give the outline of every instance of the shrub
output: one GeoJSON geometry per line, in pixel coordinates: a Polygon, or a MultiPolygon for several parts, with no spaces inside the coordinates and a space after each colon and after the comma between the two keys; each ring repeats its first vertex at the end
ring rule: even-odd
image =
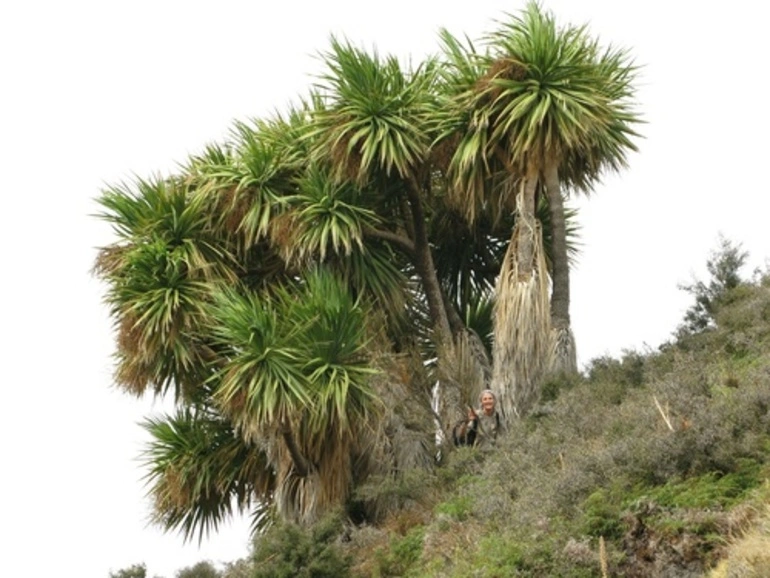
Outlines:
{"type": "Polygon", "coordinates": [[[220,573],[210,561],[201,561],[190,567],[179,570],[176,574],[176,578],[220,578],[220,573]]]}
{"type": "Polygon", "coordinates": [[[350,576],[351,561],[334,541],[341,533],[343,528],[341,518],[337,515],[330,515],[320,521],[309,529],[304,529],[295,524],[281,523],[274,526],[256,540],[253,557],[255,568],[253,578],[344,578],[350,576]]]}
{"type": "Polygon", "coordinates": [[[451,500],[437,505],[434,511],[438,514],[442,514],[448,516],[457,521],[465,521],[470,515],[472,508],[472,504],[471,499],[467,496],[458,496],[451,500]]]}
{"type": "Polygon", "coordinates": [[[645,373],[645,356],[633,350],[625,350],[620,359],[615,359],[608,356],[599,357],[590,361],[586,370],[589,381],[595,385],[602,382],[615,384],[619,386],[632,387],[638,387],[644,383],[645,373]]]}
{"type": "Polygon", "coordinates": [[[435,490],[437,478],[433,471],[416,468],[394,475],[371,476],[367,482],[356,488],[352,503],[354,507],[358,504],[366,504],[366,508],[370,513],[371,521],[379,523],[386,519],[389,514],[410,508],[422,508],[432,506],[435,500],[435,490]]]}
{"type": "Polygon", "coordinates": [[[127,568],[119,570],[116,572],[110,572],[109,578],[146,578],[146,565],[142,563],[143,564],[135,564],[127,568]]]}
{"type": "Polygon", "coordinates": [[[600,488],[589,496],[582,504],[583,516],[582,528],[585,534],[596,538],[603,537],[607,539],[613,539],[620,538],[624,529],[621,520],[622,502],[607,489],[600,488]]]}
{"type": "Polygon", "coordinates": [[[396,536],[392,537],[387,549],[377,550],[375,554],[377,560],[379,576],[384,577],[404,577],[408,571],[419,559],[423,549],[423,543],[425,532],[424,527],[415,527],[402,537],[396,536]]]}

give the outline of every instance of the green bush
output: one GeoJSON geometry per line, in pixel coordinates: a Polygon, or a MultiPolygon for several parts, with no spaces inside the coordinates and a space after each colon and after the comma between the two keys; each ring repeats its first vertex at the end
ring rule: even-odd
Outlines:
{"type": "Polygon", "coordinates": [[[283,523],[274,526],[256,540],[253,557],[255,568],[253,578],[345,578],[350,576],[351,559],[343,554],[335,541],[343,529],[341,518],[337,515],[331,515],[306,530],[295,524],[283,523]]]}
{"type": "Polygon", "coordinates": [[[442,514],[450,517],[458,521],[464,521],[471,515],[473,503],[469,496],[457,496],[448,501],[438,504],[435,509],[436,514],[442,514]]]}
{"type": "Polygon", "coordinates": [[[194,566],[180,570],[176,574],[176,578],[220,578],[220,574],[219,572],[210,561],[202,561],[195,564],[194,566]]]}
{"type": "Polygon", "coordinates": [[[621,518],[622,514],[622,505],[615,495],[607,489],[602,488],[591,494],[582,504],[583,516],[582,529],[585,534],[597,538],[602,537],[606,539],[616,539],[621,537],[624,529],[621,518]]]}
{"type": "Polygon", "coordinates": [[[586,371],[589,380],[592,384],[605,383],[612,383],[624,387],[638,387],[644,383],[645,375],[645,356],[638,352],[631,350],[625,350],[620,359],[615,359],[608,356],[599,357],[589,361],[586,371]]]}
{"type": "Polygon", "coordinates": [[[419,560],[423,547],[425,528],[420,526],[413,528],[404,536],[396,536],[392,537],[388,548],[377,550],[375,554],[377,559],[377,568],[381,577],[403,577],[407,575],[411,567],[419,560]]]}
{"type": "Polygon", "coordinates": [[[119,570],[116,572],[110,572],[109,578],[146,578],[146,565],[142,563],[143,564],[135,564],[127,568],[119,570]]]}

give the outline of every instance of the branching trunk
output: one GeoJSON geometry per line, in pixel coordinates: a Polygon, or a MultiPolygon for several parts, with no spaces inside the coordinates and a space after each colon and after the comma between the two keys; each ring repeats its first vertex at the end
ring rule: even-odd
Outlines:
{"type": "Polygon", "coordinates": [[[397,247],[412,258],[414,257],[414,244],[411,239],[393,232],[372,227],[364,228],[364,236],[385,241],[390,243],[397,247]]]}

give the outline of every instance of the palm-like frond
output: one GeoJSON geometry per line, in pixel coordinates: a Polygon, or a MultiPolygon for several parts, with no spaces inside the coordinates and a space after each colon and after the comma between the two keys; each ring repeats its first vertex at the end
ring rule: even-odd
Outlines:
{"type": "Polygon", "coordinates": [[[317,93],[312,92],[306,97],[300,98],[298,103],[289,105],[288,109],[285,113],[277,112],[267,119],[253,119],[253,125],[263,141],[275,147],[279,151],[283,151],[282,156],[287,164],[294,166],[304,166],[309,160],[312,148],[312,142],[309,136],[314,113],[323,108],[323,102],[317,93]]]}
{"type": "Polygon", "coordinates": [[[467,328],[478,336],[484,346],[487,353],[491,355],[494,326],[493,327],[494,313],[494,303],[495,301],[493,292],[480,292],[472,296],[467,302],[465,309],[462,311],[464,320],[467,328]]]}
{"type": "Polygon", "coordinates": [[[175,396],[185,395],[205,380],[208,374],[207,363],[207,349],[196,335],[204,316],[202,305],[208,297],[208,286],[204,283],[190,279],[183,260],[160,241],[134,249],[122,277],[109,292],[106,299],[118,323],[119,331],[118,367],[116,373],[117,382],[139,396],[152,384],[156,393],[162,393],[175,386],[175,396]]]}
{"type": "Polygon", "coordinates": [[[440,87],[440,93],[445,98],[463,94],[474,88],[479,79],[484,73],[489,64],[487,55],[478,51],[471,39],[466,36],[463,40],[458,39],[447,30],[442,28],[439,32],[439,38],[442,57],[442,64],[439,71],[440,87]]]}
{"type": "Polygon", "coordinates": [[[219,386],[214,398],[238,427],[247,428],[250,432],[267,424],[279,422],[308,405],[311,401],[302,367],[305,361],[293,340],[302,329],[287,318],[267,293],[238,292],[234,289],[223,289],[214,296],[211,315],[214,320],[213,333],[216,342],[227,348],[226,361],[218,373],[219,386]]]}
{"type": "Polygon", "coordinates": [[[315,138],[316,159],[329,160],[334,168],[336,177],[344,177],[362,184],[369,180],[376,172],[405,178],[424,163],[430,143],[426,128],[427,115],[434,105],[430,89],[435,81],[435,65],[431,60],[411,72],[404,70],[398,60],[391,56],[381,58],[376,51],[370,54],[360,49],[332,38],[330,51],[322,56],[329,71],[319,78],[318,89],[326,107],[316,112],[312,134],[315,138]]]}
{"type": "Polygon", "coordinates": [[[300,143],[307,111],[293,110],[287,118],[278,115],[268,120],[257,120],[251,123],[235,122],[226,145],[208,145],[202,154],[191,157],[183,167],[182,179],[189,184],[190,189],[206,206],[212,228],[222,237],[233,241],[241,260],[252,246],[266,237],[272,222],[284,210],[286,197],[295,191],[295,178],[303,171],[307,156],[300,143]]]}
{"type": "Polygon", "coordinates": [[[170,416],[145,420],[142,425],[151,437],[142,457],[148,472],[144,477],[155,505],[154,521],[167,529],[179,529],[187,541],[197,533],[199,541],[233,515],[234,508],[241,513],[250,509],[257,528],[266,521],[267,508],[276,483],[275,474],[264,448],[244,443],[227,422],[209,412],[187,409],[170,416]]]}
{"type": "Polygon", "coordinates": [[[434,262],[443,285],[448,296],[464,310],[465,301],[473,295],[490,290],[494,285],[510,235],[511,219],[495,224],[487,214],[477,218],[473,226],[469,225],[465,216],[449,206],[435,211],[431,223],[431,237],[435,239],[434,262]]]}
{"type": "Polygon", "coordinates": [[[594,171],[575,175],[564,170],[576,165],[575,159],[562,167],[565,182],[583,187],[604,168],[616,168],[624,163],[626,151],[635,149],[633,124],[638,122],[630,101],[636,69],[630,62],[626,51],[611,48],[604,51],[585,26],[558,26],[552,14],[544,11],[534,2],[530,2],[525,10],[503,22],[487,39],[494,50],[498,71],[481,91],[491,102],[494,127],[490,139],[494,143],[502,143],[511,162],[524,168],[529,163],[542,164],[552,158],[561,159],[577,155],[586,155],[582,167],[594,171]]]}
{"type": "Polygon", "coordinates": [[[433,145],[433,157],[446,174],[449,187],[449,198],[456,206],[461,208],[470,222],[475,223],[478,212],[487,204],[490,191],[489,182],[492,172],[488,151],[491,120],[488,108],[477,105],[476,85],[489,67],[489,57],[485,54],[478,52],[472,42],[466,38],[464,43],[445,30],[440,31],[442,53],[440,80],[437,87],[441,103],[432,116],[435,138],[433,145]]]}
{"type": "Polygon", "coordinates": [[[185,163],[180,163],[179,168],[183,179],[188,188],[192,191],[208,193],[214,192],[221,188],[229,185],[226,178],[229,174],[228,167],[233,165],[235,152],[231,142],[225,143],[210,143],[205,146],[202,152],[190,155],[185,163]]]}
{"type": "MultiPolygon", "coordinates": [[[[176,252],[191,274],[199,278],[227,277],[231,275],[229,267],[234,265],[233,257],[208,228],[208,217],[205,204],[201,198],[189,194],[188,189],[177,180],[157,178],[153,180],[137,179],[133,186],[124,184],[105,190],[97,202],[106,209],[98,216],[111,224],[119,240],[128,245],[139,245],[150,242],[161,242],[176,252]]],[[[126,263],[119,262],[112,264],[118,269],[126,263]]]]}
{"type": "Polygon", "coordinates": [[[291,245],[283,248],[290,259],[293,255],[302,260],[312,255],[322,261],[326,259],[327,254],[350,255],[354,249],[363,250],[363,234],[366,227],[376,227],[380,221],[379,217],[360,203],[362,195],[351,183],[336,183],[329,178],[325,172],[317,168],[311,168],[298,180],[298,193],[291,197],[292,217],[291,222],[294,229],[291,245]]]}
{"type": "Polygon", "coordinates": [[[245,242],[248,246],[266,235],[272,219],[281,212],[285,203],[285,197],[294,192],[294,181],[300,169],[299,161],[292,150],[286,148],[271,138],[266,138],[257,130],[243,123],[236,123],[234,133],[238,156],[235,163],[231,168],[231,178],[235,187],[231,206],[239,223],[239,230],[243,233],[245,242]]]}
{"type": "Polygon", "coordinates": [[[368,383],[369,378],[376,373],[366,352],[369,331],[367,326],[365,310],[354,301],[346,287],[330,273],[319,271],[307,277],[307,283],[302,289],[302,297],[296,307],[298,317],[303,320],[304,329],[298,337],[306,360],[304,370],[313,394],[313,412],[309,430],[317,434],[328,432],[330,424],[337,423],[341,434],[351,428],[351,423],[366,423],[369,413],[378,402],[368,383]]]}
{"type": "MultiPolygon", "coordinates": [[[[328,273],[317,272],[309,274],[302,283],[279,288],[271,294],[240,293],[233,290],[224,290],[216,295],[211,314],[216,321],[215,334],[217,341],[228,348],[227,360],[218,375],[221,381],[215,398],[240,426],[252,429],[289,420],[306,411],[314,415],[317,409],[327,419],[339,422],[339,427],[347,427],[349,411],[356,414],[373,403],[370,390],[365,387],[365,381],[372,371],[365,355],[366,324],[363,310],[350,296],[346,288],[328,273]],[[332,407],[325,406],[330,396],[335,401],[332,407]]],[[[322,427],[312,431],[314,435],[327,429],[322,427]]]]}
{"type": "Polygon", "coordinates": [[[408,267],[403,257],[393,252],[389,246],[370,242],[360,250],[354,250],[348,255],[338,257],[329,262],[329,267],[334,270],[337,276],[344,281],[354,295],[359,296],[363,302],[370,304],[372,309],[382,311],[389,328],[403,327],[406,322],[407,305],[411,298],[407,271],[408,267]]]}
{"type": "Polygon", "coordinates": [[[229,282],[235,279],[235,261],[226,244],[210,232],[204,204],[175,179],[151,181],[138,180],[134,188],[122,186],[105,191],[99,201],[106,210],[101,217],[112,223],[122,243],[103,250],[97,263],[97,273],[111,284],[105,299],[118,328],[117,382],[131,392],[140,396],[150,385],[158,395],[173,387],[177,398],[189,395],[208,377],[209,346],[201,339],[200,329],[204,322],[203,304],[208,298],[210,283],[229,282]]]}

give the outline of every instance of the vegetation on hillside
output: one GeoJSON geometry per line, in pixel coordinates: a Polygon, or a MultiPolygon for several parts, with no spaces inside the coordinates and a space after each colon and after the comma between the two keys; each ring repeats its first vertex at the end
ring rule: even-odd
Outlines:
{"type": "Polygon", "coordinates": [[[408,476],[374,479],[357,491],[361,500],[376,498],[396,505],[376,524],[354,522],[350,512],[338,512],[305,530],[294,524],[277,524],[256,539],[249,559],[240,562],[251,568],[249,576],[456,577],[712,576],[764,576],[770,572],[770,282],[770,271],[756,272],[750,280],[737,276],[746,256],[737,245],[722,239],[707,264],[712,279],[694,285],[694,304],[670,341],[654,351],[627,351],[618,358],[604,357],[592,360],[581,375],[548,383],[546,396],[531,415],[515,422],[500,447],[490,453],[464,447],[450,453],[436,470],[415,470],[408,476]],[[694,311],[704,315],[704,323],[693,329],[690,323],[694,311]],[[706,312],[700,304],[705,296],[713,303],[706,312]]]}

